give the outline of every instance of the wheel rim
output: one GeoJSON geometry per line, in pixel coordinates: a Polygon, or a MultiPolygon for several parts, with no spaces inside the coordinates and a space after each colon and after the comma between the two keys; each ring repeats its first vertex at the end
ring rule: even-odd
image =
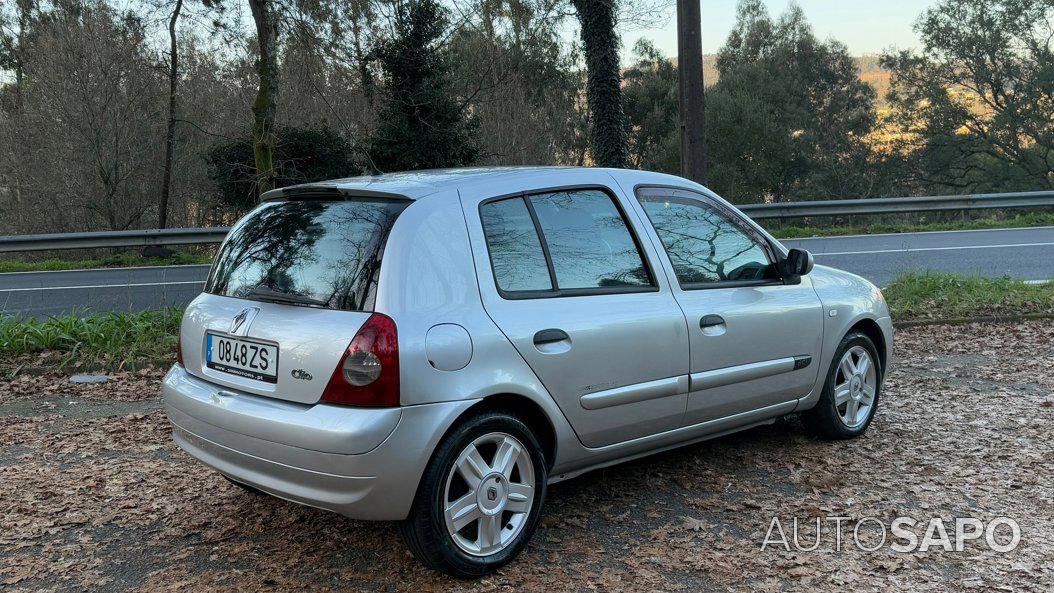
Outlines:
{"type": "Polygon", "coordinates": [[[442,508],[449,536],[462,551],[474,556],[489,556],[506,548],[524,528],[533,506],[535,477],[533,463],[525,446],[514,437],[506,433],[494,432],[477,438],[462,451],[453,465],[446,480],[442,508]]]}
{"type": "Polygon", "coordinates": [[[873,410],[877,391],[877,373],[875,364],[869,352],[861,346],[854,346],[845,353],[840,361],[836,372],[834,393],[836,410],[843,424],[850,428],[857,428],[866,422],[873,410]]]}

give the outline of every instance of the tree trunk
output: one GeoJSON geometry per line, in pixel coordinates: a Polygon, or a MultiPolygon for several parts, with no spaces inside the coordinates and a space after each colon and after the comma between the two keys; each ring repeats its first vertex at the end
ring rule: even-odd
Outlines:
{"type": "Polygon", "coordinates": [[[628,134],[624,115],[619,63],[618,38],[615,29],[615,9],[613,0],[572,0],[579,19],[587,69],[587,99],[590,112],[591,128],[591,147],[595,164],[604,167],[625,168],[628,162],[628,134]]]}
{"type": "Polygon", "coordinates": [[[18,20],[18,30],[16,42],[17,46],[13,52],[15,74],[14,101],[15,112],[22,113],[24,105],[23,87],[24,75],[24,55],[27,31],[35,8],[35,0],[17,0],[18,20]]]}
{"type": "Polygon", "coordinates": [[[169,22],[170,52],[169,75],[169,99],[165,146],[165,152],[162,185],[160,195],[158,221],[158,228],[163,229],[167,227],[173,162],[176,142],[175,136],[177,108],[177,91],[179,70],[176,26],[183,6],[183,0],[176,0],[169,22]]]}
{"type": "Polygon", "coordinates": [[[277,59],[278,27],[272,0],[249,0],[251,10],[256,28],[259,51],[257,70],[259,81],[258,91],[252,106],[254,120],[253,131],[253,148],[256,171],[258,195],[273,188],[275,175],[274,167],[276,94],[277,90],[277,59]]]}
{"type": "Polygon", "coordinates": [[[701,21],[699,0],[677,0],[678,24],[679,113],[680,117],[681,157],[682,176],[701,184],[706,184],[708,176],[708,153],[705,135],[705,96],[703,60],[701,45],[701,21]]]}

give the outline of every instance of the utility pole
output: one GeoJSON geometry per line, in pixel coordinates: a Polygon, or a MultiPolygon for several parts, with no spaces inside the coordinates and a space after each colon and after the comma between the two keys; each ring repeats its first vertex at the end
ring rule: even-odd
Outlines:
{"type": "Polygon", "coordinates": [[[681,176],[705,185],[708,175],[708,158],[705,134],[705,105],[701,35],[701,0],[677,0],[679,93],[679,107],[681,150],[681,176]]]}

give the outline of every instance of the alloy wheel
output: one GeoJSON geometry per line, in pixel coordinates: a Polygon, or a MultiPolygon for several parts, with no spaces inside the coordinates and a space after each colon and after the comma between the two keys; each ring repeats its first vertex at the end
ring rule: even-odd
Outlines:
{"type": "Polygon", "coordinates": [[[451,468],[447,478],[442,501],[444,518],[449,536],[462,551],[473,556],[488,556],[501,551],[514,541],[526,524],[534,503],[535,487],[535,473],[531,457],[526,448],[517,438],[505,433],[495,432],[478,437],[462,451],[451,468]]]}
{"type": "Polygon", "coordinates": [[[861,346],[853,346],[842,356],[836,372],[834,394],[835,409],[844,425],[855,429],[867,421],[873,408],[878,384],[876,367],[868,350],[861,346]]]}

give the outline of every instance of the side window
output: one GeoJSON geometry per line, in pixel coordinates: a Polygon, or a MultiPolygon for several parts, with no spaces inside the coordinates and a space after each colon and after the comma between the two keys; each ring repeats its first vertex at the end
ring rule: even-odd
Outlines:
{"type": "Polygon", "coordinates": [[[481,221],[498,287],[503,293],[527,293],[550,292],[555,295],[576,294],[593,290],[649,290],[654,284],[639,248],[615,202],[604,191],[587,189],[544,193],[485,202],[480,208],[481,221]]]}
{"type": "Polygon", "coordinates": [[[480,213],[492,265],[498,286],[501,290],[509,292],[524,291],[549,291],[553,288],[543,250],[533,221],[523,198],[512,198],[484,204],[480,209],[480,213]]]}
{"type": "Polygon", "coordinates": [[[527,196],[534,210],[550,255],[557,285],[560,290],[647,287],[653,285],[639,249],[621,214],[609,195],[600,190],[574,190],[527,196]]]}
{"type": "Polygon", "coordinates": [[[775,273],[766,249],[750,234],[725,214],[704,202],[690,199],[658,196],[640,196],[640,201],[669,256],[679,283],[684,287],[722,282],[753,281],[775,279],[775,273]]]}

